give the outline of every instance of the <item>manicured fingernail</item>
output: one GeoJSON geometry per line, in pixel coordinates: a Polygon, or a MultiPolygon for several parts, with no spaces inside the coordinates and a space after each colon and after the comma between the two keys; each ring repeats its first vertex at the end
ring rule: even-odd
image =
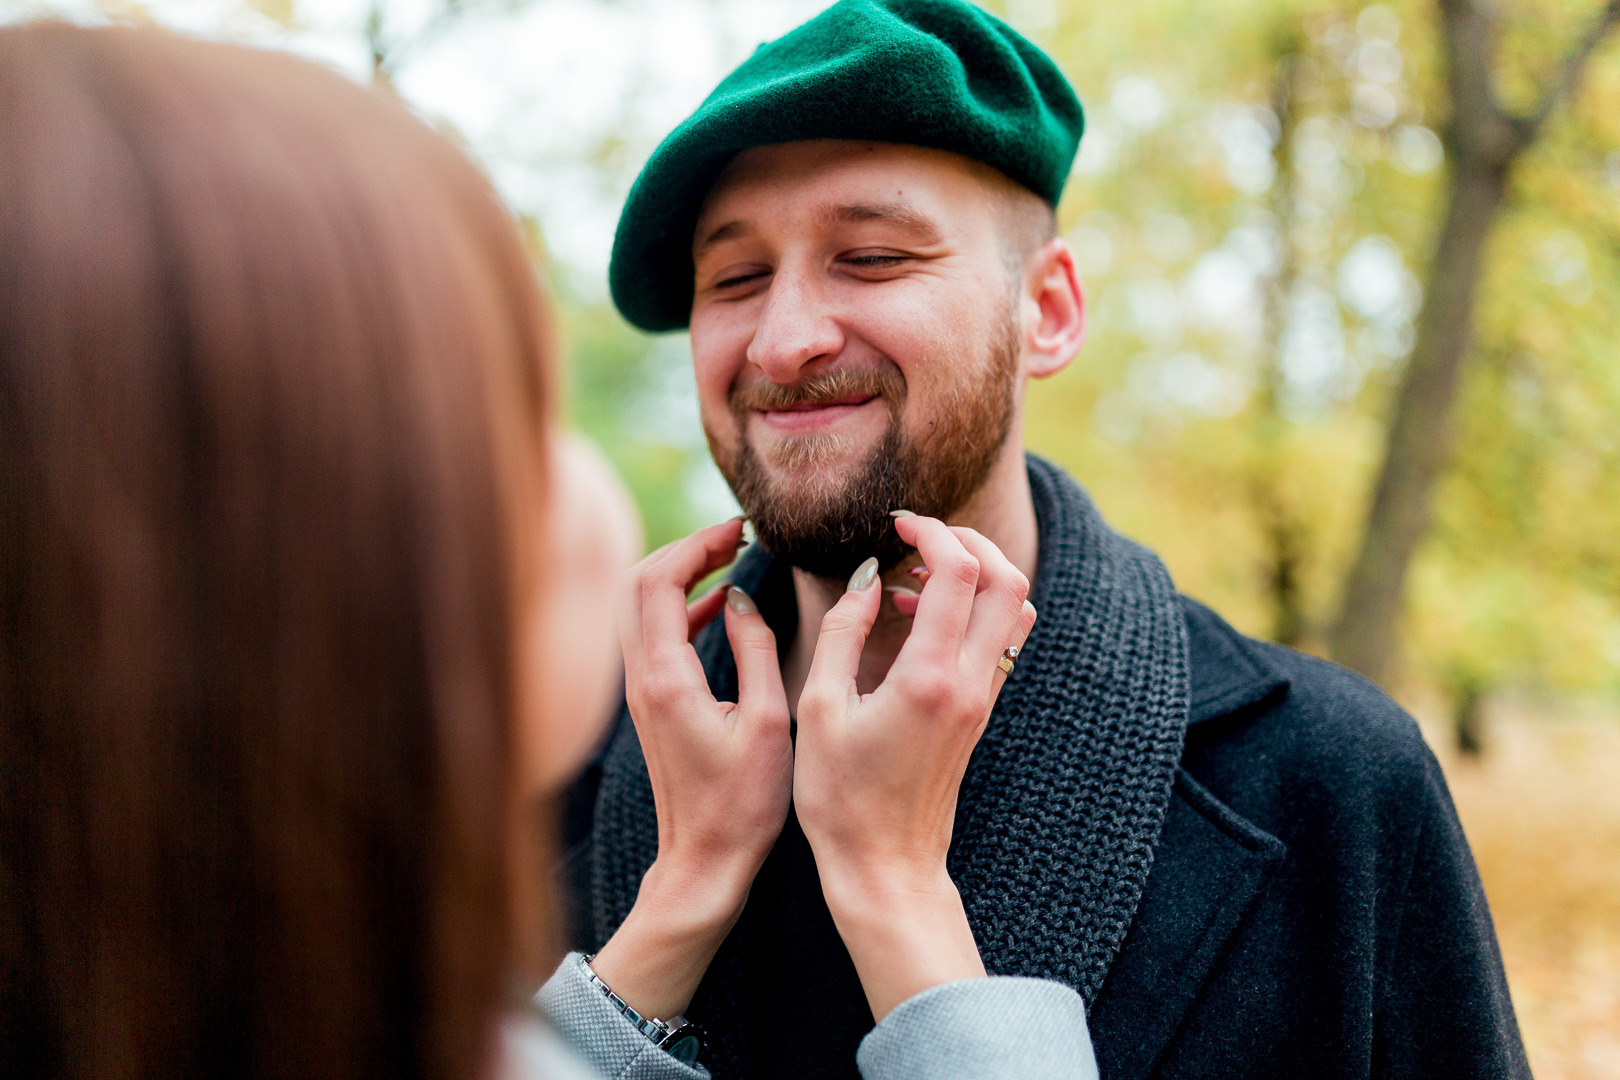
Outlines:
{"type": "Polygon", "coordinates": [[[868,559],[859,566],[850,579],[848,587],[848,591],[863,591],[870,588],[876,581],[878,577],[878,559],[874,557],[868,559]]]}
{"type": "Polygon", "coordinates": [[[731,587],[727,590],[726,603],[731,610],[739,614],[758,614],[758,609],[754,602],[748,594],[739,588],[731,587]]]}
{"type": "Polygon", "coordinates": [[[919,565],[908,570],[908,574],[915,578],[920,578],[928,575],[930,572],[926,565],[919,565]]]}
{"type": "Polygon", "coordinates": [[[742,522],[746,522],[749,517],[745,514],[739,514],[727,520],[727,523],[742,522]]]}
{"type": "Polygon", "coordinates": [[[914,512],[904,509],[898,509],[890,511],[890,516],[897,519],[915,516],[914,512]]]}
{"type": "Polygon", "coordinates": [[[887,586],[884,591],[895,596],[916,597],[920,597],[920,593],[915,590],[901,586],[887,586]]]}

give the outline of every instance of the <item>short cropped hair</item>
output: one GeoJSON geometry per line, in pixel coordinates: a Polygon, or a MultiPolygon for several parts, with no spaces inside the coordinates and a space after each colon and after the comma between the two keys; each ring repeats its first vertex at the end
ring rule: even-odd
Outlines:
{"type": "Polygon", "coordinates": [[[1014,181],[998,176],[992,183],[995,209],[1003,254],[1013,289],[1020,288],[1031,257],[1058,235],[1056,215],[1053,207],[1038,195],[1014,181]]]}

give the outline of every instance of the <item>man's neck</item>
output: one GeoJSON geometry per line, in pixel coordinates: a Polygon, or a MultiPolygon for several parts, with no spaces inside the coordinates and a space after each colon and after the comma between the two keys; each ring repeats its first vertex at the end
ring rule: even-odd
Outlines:
{"type": "MultiPolygon", "coordinates": [[[[1015,431],[989,477],[964,507],[950,518],[948,524],[973,528],[995,544],[1030,581],[1034,581],[1039,548],[1038,529],[1019,432],[1015,431]]],[[[816,577],[795,568],[794,579],[799,618],[795,640],[783,666],[784,687],[794,710],[809,671],[823,618],[844,592],[847,583],[816,577]]],[[[860,693],[869,693],[882,682],[911,630],[911,620],[901,616],[887,596],[863,652],[856,685],[860,693]]],[[[886,573],[880,585],[916,588],[916,581],[907,571],[921,562],[915,553],[886,573]]]]}

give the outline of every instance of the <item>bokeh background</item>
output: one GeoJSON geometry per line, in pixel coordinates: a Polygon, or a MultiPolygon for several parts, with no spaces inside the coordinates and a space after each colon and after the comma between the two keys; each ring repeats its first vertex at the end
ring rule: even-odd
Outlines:
{"type": "MultiPolygon", "coordinates": [[[[1493,12],[1471,0],[1145,0],[1003,0],[986,4],[1055,56],[1086,102],[1089,128],[1059,216],[1091,294],[1090,340],[1076,364],[1030,393],[1029,443],[1083,480],[1115,526],[1160,551],[1182,589],[1214,606],[1243,630],[1346,661],[1378,678],[1417,715],[1446,769],[1489,894],[1534,1071],[1543,1080],[1620,1080],[1620,26],[1620,1],[1500,0],[1493,12]]],[[[808,0],[0,0],[0,22],[51,16],[89,23],[143,23],[305,54],[402,99],[481,162],[521,220],[564,323],[570,422],[602,446],[636,494],[652,546],[735,512],[702,443],[684,336],[644,337],[620,321],[605,295],[605,265],[619,202],[649,151],[742,57],[825,6],[808,0]]]]}

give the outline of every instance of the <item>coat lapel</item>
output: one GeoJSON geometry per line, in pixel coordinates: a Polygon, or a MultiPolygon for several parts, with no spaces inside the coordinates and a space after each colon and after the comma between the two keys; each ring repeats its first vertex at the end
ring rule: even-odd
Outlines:
{"type": "MultiPolygon", "coordinates": [[[[1151,1076],[1229,939],[1237,930],[1268,875],[1286,852],[1283,843],[1225,805],[1184,770],[1179,768],[1152,870],[1134,921],[1089,1017],[1101,1075],[1111,1080],[1139,1080],[1151,1076]]],[[[1288,680],[1211,610],[1183,597],[1191,665],[1190,726],[1231,721],[1287,691],[1288,680]]]]}
{"type": "Polygon", "coordinates": [[[1155,864],[1132,926],[1091,1013],[1089,1023],[1101,1075],[1109,1080],[1138,1080],[1149,1077],[1200,990],[1214,962],[1237,927],[1274,863],[1285,854],[1282,842],[1236,815],[1181,769],[1177,776],[1155,864]]]}

